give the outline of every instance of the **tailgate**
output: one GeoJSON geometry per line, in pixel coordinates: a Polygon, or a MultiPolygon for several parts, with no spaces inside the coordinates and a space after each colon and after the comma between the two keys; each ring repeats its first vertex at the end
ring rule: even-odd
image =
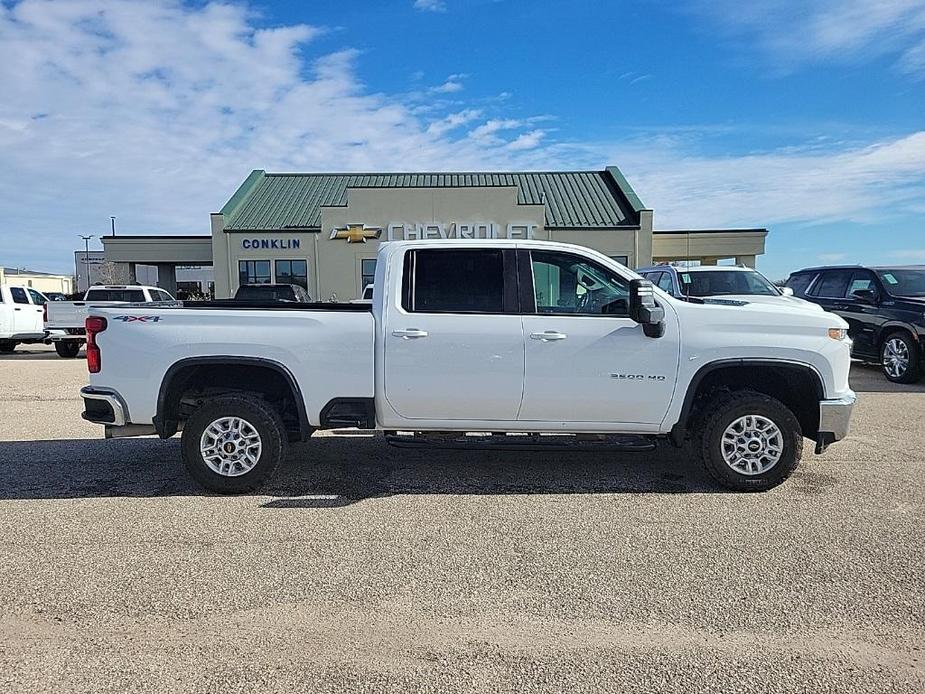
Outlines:
{"type": "Polygon", "coordinates": [[[84,302],[48,302],[47,307],[47,319],[44,327],[51,329],[59,329],[83,327],[87,314],[88,303],[84,302]]]}
{"type": "Polygon", "coordinates": [[[91,307],[98,306],[102,308],[111,307],[124,304],[128,302],[105,302],[80,301],[76,302],[48,302],[47,320],[45,324],[45,329],[64,329],[83,328],[91,307]]]}

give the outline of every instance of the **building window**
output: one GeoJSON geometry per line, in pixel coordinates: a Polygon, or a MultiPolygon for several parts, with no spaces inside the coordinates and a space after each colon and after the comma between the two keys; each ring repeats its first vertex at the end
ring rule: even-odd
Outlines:
{"type": "Polygon", "coordinates": [[[361,284],[360,288],[362,293],[368,285],[372,285],[374,281],[375,271],[377,262],[375,258],[369,259],[361,259],[361,284]]]}
{"type": "Polygon", "coordinates": [[[616,255],[614,256],[608,256],[612,259],[624,266],[628,268],[628,256],[624,255],[616,255]]]}
{"type": "Polygon", "coordinates": [[[293,284],[298,285],[307,290],[308,286],[307,264],[307,260],[276,260],[275,265],[276,283],[281,284],[293,284]]]}
{"type": "Polygon", "coordinates": [[[239,260],[239,285],[243,286],[250,284],[271,284],[270,265],[270,260],[239,260]]]}

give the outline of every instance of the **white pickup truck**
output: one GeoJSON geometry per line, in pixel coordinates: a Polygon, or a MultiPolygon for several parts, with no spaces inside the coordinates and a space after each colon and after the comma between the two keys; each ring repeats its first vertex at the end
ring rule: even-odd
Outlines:
{"type": "Polygon", "coordinates": [[[86,420],[106,425],[107,437],[158,434],[166,439],[182,429],[181,456],[192,477],[211,490],[229,494],[256,489],[276,468],[291,441],[308,439],[314,430],[350,427],[385,430],[388,442],[406,446],[533,447],[652,449],[659,440],[688,446],[718,483],[734,490],[766,490],[787,479],[801,459],[804,436],[815,441],[817,454],[846,434],[855,396],[848,384],[850,344],[843,319],[829,313],[763,304],[713,305],[678,301],[607,257],[586,248],[549,242],[502,240],[384,242],[379,249],[373,304],[248,304],[216,302],[162,308],[130,305],[91,309],[87,320],[89,385],[82,389],[86,420]]]}
{"type": "Polygon", "coordinates": [[[12,353],[18,343],[39,343],[44,341],[46,335],[43,325],[43,306],[48,300],[42,293],[30,287],[0,284],[0,353],[12,353]]]}
{"type": "Polygon", "coordinates": [[[64,358],[76,358],[81,346],[85,341],[85,321],[90,306],[114,305],[132,303],[173,302],[174,298],[167,292],[159,288],[140,285],[94,285],[87,290],[82,301],[70,302],[48,302],[45,314],[45,329],[48,333],[48,340],[54,344],[57,354],[64,358]]]}

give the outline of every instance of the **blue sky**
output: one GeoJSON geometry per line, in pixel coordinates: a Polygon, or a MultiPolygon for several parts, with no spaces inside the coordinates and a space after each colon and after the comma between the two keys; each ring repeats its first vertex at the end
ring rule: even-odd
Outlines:
{"type": "Polygon", "coordinates": [[[654,208],[656,228],[769,227],[768,251],[758,266],[775,279],[807,263],[925,261],[925,0],[694,0],[629,2],[474,0],[395,0],[376,2],[151,3],[114,0],[0,2],[0,153],[0,263],[69,272],[78,234],[105,233],[111,213],[124,233],[208,233],[208,213],[220,207],[250,170],[433,170],[598,168],[618,164],[646,204],[654,208]]]}

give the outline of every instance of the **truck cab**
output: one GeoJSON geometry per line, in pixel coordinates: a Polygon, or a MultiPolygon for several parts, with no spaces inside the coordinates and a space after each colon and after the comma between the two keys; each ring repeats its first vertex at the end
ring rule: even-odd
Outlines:
{"type": "Polygon", "coordinates": [[[0,286],[0,353],[12,353],[18,344],[42,343],[46,335],[43,324],[43,307],[47,300],[42,293],[30,287],[5,284],[0,286]]]}

